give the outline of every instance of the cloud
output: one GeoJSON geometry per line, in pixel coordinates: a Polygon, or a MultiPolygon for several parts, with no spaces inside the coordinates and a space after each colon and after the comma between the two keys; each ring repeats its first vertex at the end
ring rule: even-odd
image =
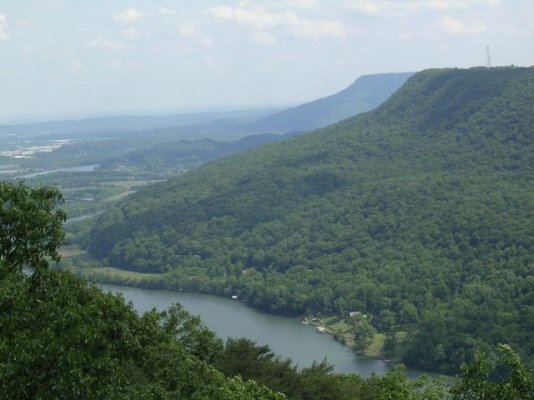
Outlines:
{"type": "Polygon", "coordinates": [[[199,44],[204,47],[212,47],[214,43],[214,40],[210,37],[205,37],[200,40],[199,44]]]}
{"type": "Polygon", "coordinates": [[[159,11],[159,14],[166,17],[175,17],[177,13],[176,12],[176,11],[165,7],[161,7],[159,11]]]}
{"type": "Polygon", "coordinates": [[[64,5],[63,1],[59,0],[41,0],[36,3],[39,8],[45,9],[52,10],[56,11],[64,9],[64,5]]]}
{"type": "Polygon", "coordinates": [[[485,32],[487,30],[487,26],[483,22],[479,20],[475,20],[469,23],[459,19],[449,16],[445,16],[439,23],[441,28],[448,33],[453,34],[477,34],[485,32]]]}
{"type": "Polygon", "coordinates": [[[349,32],[348,28],[342,23],[338,21],[332,20],[312,19],[299,16],[294,12],[285,10],[277,11],[268,10],[264,8],[260,7],[249,8],[242,5],[235,7],[214,7],[207,10],[207,14],[218,20],[229,21],[259,31],[279,29],[285,29],[295,36],[310,38],[339,38],[347,36],[349,32]]]}
{"type": "Polygon", "coordinates": [[[305,19],[300,22],[300,26],[296,31],[296,35],[298,36],[317,39],[322,38],[341,38],[347,36],[348,30],[344,25],[339,22],[335,21],[325,20],[315,20],[305,19]]]}
{"type": "Polygon", "coordinates": [[[271,12],[267,11],[262,8],[250,9],[239,7],[230,7],[224,6],[222,7],[215,7],[208,10],[207,13],[216,19],[232,21],[236,23],[258,29],[265,29],[276,28],[284,26],[294,26],[298,24],[298,16],[292,12],[287,11],[281,12],[271,12]]]}
{"type": "Polygon", "coordinates": [[[263,31],[259,31],[252,34],[252,41],[253,41],[260,44],[267,45],[272,45],[276,44],[277,40],[275,36],[272,34],[268,32],[263,31]]]}
{"type": "Polygon", "coordinates": [[[148,39],[152,37],[154,32],[150,29],[146,27],[131,26],[126,28],[122,30],[122,34],[124,38],[132,40],[148,39]]]}
{"type": "Polygon", "coordinates": [[[262,1],[254,0],[241,0],[238,4],[242,7],[248,7],[256,5],[257,6],[260,2],[264,8],[265,7],[271,9],[287,10],[288,9],[313,10],[321,9],[321,0],[261,0],[262,1]]]}
{"type": "Polygon", "coordinates": [[[297,7],[304,9],[316,9],[320,7],[320,3],[319,0],[291,0],[289,3],[297,7]]]}
{"type": "Polygon", "coordinates": [[[7,21],[7,18],[2,14],[0,14],[0,40],[7,40],[9,37],[7,21]]]}
{"type": "Polygon", "coordinates": [[[428,9],[436,11],[445,11],[443,12],[458,10],[464,10],[476,7],[494,7],[500,4],[501,0],[429,0],[427,5],[428,9]]]}
{"type": "Polygon", "coordinates": [[[116,19],[122,22],[127,24],[134,23],[142,19],[143,18],[143,14],[141,12],[134,8],[128,8],[116,16],[116,19]]]}
{"type": "Polygon", "coordinates": [[[119,21],[125,25],[122,30],[123,37],[130,40],[136,40],[166,37],[170,38],[178,36],[183,37],[191,37],[195,35],[197,31],[194,21],[189,18],[185,15],[173,9],[165,7],[143,13],[133,8],[129,8],[116,16],[116,20],[119,21]]]}
{"type": "Polygon", "coordinates": [[[380,15],[383,10],[383,5],[379,6],[377,2],[365,1],[352,1],[345,3],[345,7],[355,12],[364,14],[369,15],[380,15]]]}
{"type": "Polygon", "coordinates": [[[165,7],[160,8],[158,13],[149,15],[152,17],[154,24],[160,25],[161,31],[166,29],[170,32],[174,33],[178,33],[180,36],[187,37],[193,36],[196,32],[196,27],[192,20],[180,13],[175,10],[165,7]],[[161,27],[162,23],[167,26],[165,28],[161,27]]]}
{"type": "Polygon", "coordinates": [[[83,65],[80,61],[76,60],[72,60],[70,63],[70,65],[73,70],[80,71],[83,69],[83,65]]]}
{"type": "Polygon", "coordinates": [[[85,43],[85,47],[94,47],[104,49],[115,50],[120,49],[126,47],[126,46],[123,42],[115,41],[110,40],[99,37],[85,43]]]}
{"type": "Polygon", "coordinates": [[[347,0],[344,4],[345,8],[361,14],[376,16],[407,15],[426,11],[445,12],[464,10],[480,6],[489,7],[493,7],[499,5],[502,0],[393,0],[347,0]]]}

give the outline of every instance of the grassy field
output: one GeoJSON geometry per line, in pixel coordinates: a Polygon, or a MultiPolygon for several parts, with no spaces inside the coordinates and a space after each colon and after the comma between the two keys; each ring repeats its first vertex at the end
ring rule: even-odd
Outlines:
{"type": "Polygon", "coordinates": [[[385,338],[385,334],[381,333],[378,333],[374,335],[373,341],[364,354],[367,356],[375,358],[382,358],[384,357],[383,350],[385,338]]]}
{"type": "MultiPolygon", "coordinates": [[[[313,325],[325,327],[324,332],[330,334],[335,337],[338,341],[347,346],[354,349],[354,344],[351,325],[347,321],[347,320],[340,317],[330,316],[331,317],[311,318],[307,318],[313,325]]],[[[363,355],[374,358],[384,358],[383,350],[385,338],[385,334],[381,333],[376,333],[371,344],[363,353],[363,355]]]]}
{"type": "Polygon", "coordinates": [[[76,245],[67,245],[61,247],[59,250],[62,260],[60,267],[82,277],[93,280],[122,281],[133,283],[148,279],[161,279],[162,274],[155,274],[135,272],[111,267],[91,266],[92,262],[86,259],[87,251],[76,245]]]}
{"type": "MultiPolygon", "coordinates": [[[[62,261],[59,267],[62,269],[89,281],[96,282],[121,285],[121,286],[144,287],[157,287],[161,286],[161,282],[165,280],[165,276],[161,274],[144,273],[132,271],[128,271],[111,267],[103,267],[95,265],[91,266],[87,265],[80,266],[80,260],[74,257],[69,260],[68,258],[62,261]]],[[[86,264],[82,260],[81,264],[86,264]]]]}
{"type": "Polygon", "coordinates": [[[161,278],[162,274],[158,274],[142,273],[133,271],[129,271],[111,267],[96,267],[92,268],[83,268],[83,275],[91,276],[97,273],[99,276],[131,281],[137,281],[149,278],[161,278]]]}

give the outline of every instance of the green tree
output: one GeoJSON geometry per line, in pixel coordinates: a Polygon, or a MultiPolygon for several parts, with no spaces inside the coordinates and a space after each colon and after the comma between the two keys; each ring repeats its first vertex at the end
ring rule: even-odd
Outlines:
{"type": "Polygon", "coordinates": [[[164,312],[150,311],[141,316],[122,297],[104,293],[65,272],[49,270],[45,258],[59,259],[57,248],[63,236],[61,225],[64,215],[54,207],[61,196],[57,190],[44,188],[31,189],[19,184],[1,183],[2,243],[0,265],[0,399],[98,399],[102,398],[125,399],[254,399],[277,400],[284,397],[250,381],[243,382],[236,378],[229,378],[209,364],[222,349],[222,342],[201,324],[197,317],[192,317],[177,305],[164,312]],[[35,271],[31,277],[21,273],[24,266],[31,266],[35,271]]]}
{"type": "Polygon", "coordinates": [[[203,325],[199,317],[190,314],[179,304],[174,304],[165,311],[161,312],[161,317],[164,321],[163,326],[166,332],[171,334],[182,343],[186,350],[200,359],[213,364],[223,349],[223,342],[210,330],[203,325]]]}
{"type": "Polygon", "coordinates": [[[489,400],[530,400],[534,398],[534,373],[527,368],[519,357],[512,349],[509,345],[501,344],[498,348],[498,353],[497,357],[490,357],[480,352],[477,352],[474,363],[463,366],[463,378],[451,391],[453,400],[476,400],[480,399],[489,400]]]}
{"type": "Polygon", "coordinates": [[[49,256],[52,260],[59,261],[60,256],[57,250],[65,236],[61,226],[66,218],[65,212],[57,208],[57,204],[63,199],[58,189],[46,187],[30,188],[20,181],[16,184],[5,182],[0,182],[0,259],[12,269],[20,274],[24,267],[30,267],[36,272],[47,267],[48,263],[44,257],[49,256]]]}
{"type": "Polygon", "coordinates": [[[352,321],[354,342],[356,349],[360,351],[364,351],[370,346],[377,331],[366,318],[362,316],[352,321]]]}
{"type": "Polygon", "coordinates": [[[381,377],[374,375],[369,378],[365,382],[362,392],[361,400],[447,400],[445,380],[441,379],[436,379],[430,378],[426,375],[422,375],[415,379],[410,379],[407,375],[403,367],[397,366],[381,377]]]}

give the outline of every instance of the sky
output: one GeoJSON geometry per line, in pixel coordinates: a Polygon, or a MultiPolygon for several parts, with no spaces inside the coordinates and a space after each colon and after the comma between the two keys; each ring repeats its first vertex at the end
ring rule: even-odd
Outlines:
{"type": "Polygon", "coordinates": [[[481,66],[487,63],[486,47],[489,45],[492,65],[534,66],[534,0],[222,0],[218,1],[144,0],[0,0],[0,119],[15,116],[76,114],[153,113],[224,109],[247,109],[271,106],[297,104],[335,93],[349,85],[359,76],[372,73],[417,71],[428,68],[481,66]]]}

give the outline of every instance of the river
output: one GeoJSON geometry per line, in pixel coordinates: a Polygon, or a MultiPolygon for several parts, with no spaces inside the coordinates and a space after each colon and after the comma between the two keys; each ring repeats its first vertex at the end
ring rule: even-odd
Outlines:
{"type": "MultiPolygon", "coordinates": [[[[276,354],[290,358],[301,367],[310,366],[314,361],[321,361],[326,358],[329,363],[333,365],[335,372],[354,373],[367,377],[374,373],[381,376],[392,366],[380,360],[371,359],[357,356],[348,348],[335,341],[330,335],[317,333],[312,326],[303,324],[300,319],[271,315],[257,311],[233,300],[209,295],[158,290],[152,290],[103,284],[97,285],[104,290],[122,294],[140,313],[153,309],[164,310],[174,303],[179,303],[192,314],[199,315],[203,322],[220,337],[224,339],[231,337],[246,337],[260,344],[267,344],[276,354]]],[[[418,375],[417,371],[408,370],[409,376],[418,375]]]]}

